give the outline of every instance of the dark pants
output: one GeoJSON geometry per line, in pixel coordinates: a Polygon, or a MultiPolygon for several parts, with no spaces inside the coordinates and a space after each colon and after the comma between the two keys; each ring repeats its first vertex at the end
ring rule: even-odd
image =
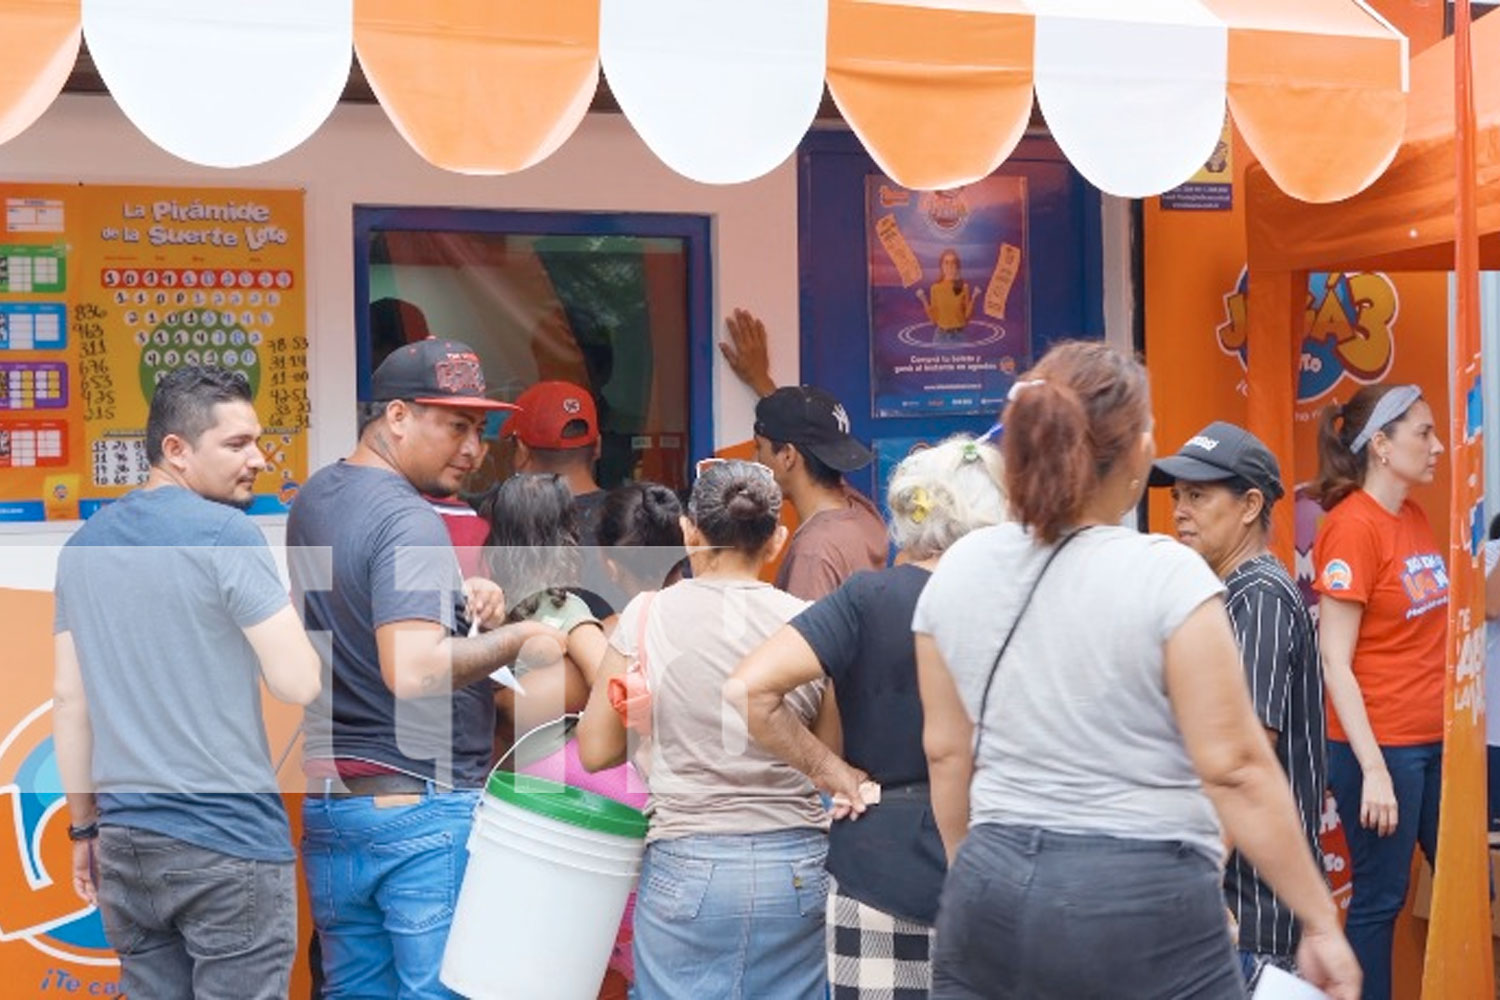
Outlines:
{"type": "Polygon", "coordinates": [[[296,946],[295,862],[261,862],[232,857],[153,832],[128,827],[104,826],[98,842],[99,905],[109,943],[121,958],[121,992],[146,1000],[285,1000],[296,946]]]}
{"type": "MultiPolygon", "coordinates": [[[[1488,824],[1491,833],[1500,831],[1500,746],[1487,746],[1488,824]]],[[[1500,712],[1500,705],[1495,710],[1500,712]]]]}
{"type": "Polygon", "coordinates": [[[1329,741],[1329,786],[1336,800],[1352,863],[1351,897],[1345,932],[1364,972],[1363,1000],[1389,1000],[1391,993],[1391,971],[1394,925],[1407,897],[1413,852],[1419,843],[1430,863],[1435,861],[1438,829],[1443,745],[1439,743],[1381,748],[1392,779],[1398,810],[1397,830],[1384,838],[1360,825],[1363,772],[1348,743],[1329,741]]]}
{"type": "Polygon", "coordinates": [[[984,824],[971,829],[946,879],[936,929],[932,997],[936,1000],[995,998],[1082,1000],[1215,1000],[1245,997],[1245,987],[1227,924],[1219,867],[1203,853],[1180,843],[1063,834],[1032,828],[984,824]]]}

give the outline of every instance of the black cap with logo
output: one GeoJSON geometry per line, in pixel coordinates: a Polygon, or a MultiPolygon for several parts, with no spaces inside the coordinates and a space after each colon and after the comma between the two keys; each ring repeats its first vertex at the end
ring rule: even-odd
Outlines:
{"type": "Polygon", "coordinates": [[[846,410],[838,400],[824,390],[808,386],[781,387],[757,403],[755,433],[772,441],[796,444],[837,472],[850,472],[864,467],[874,460],[872,452],[850,434],[850,421],[846,410]]]}
{"type": "Polygon", "coordinates": [[[1260,440],[1246,430],[1233,424],[1221,421],[1211,423],[1186,442],[1177,454],[1155,461],[1148,482],[1153,487],[1171,486],[1178,480],[1193,482],[1213,482],[1238,477],[1261,491],[1270,503],[1286,495],[1276,458],[1260,440]]]}
{"type": "Polygon", "coordinates": [[[516,410],[517,406],[488,398],[483,370],[479,358],[468,345],[453,340],[429,338],[396,348],[372,374],[372,399],[376,402],[405,400],[421,404],[491,410],[516,410]]]}

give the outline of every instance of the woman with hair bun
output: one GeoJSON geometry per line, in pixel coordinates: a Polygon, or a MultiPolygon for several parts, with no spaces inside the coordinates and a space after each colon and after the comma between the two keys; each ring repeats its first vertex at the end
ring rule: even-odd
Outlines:
{"type": "MultiPolygon", "coordinates": [[[[597,540],[603,551],[604,567],[617,587],[625,594],[627,600],[646,590],[655,590],[680,578],[685,556],[681,523],[682,505],[677,495],[667,486],[653,482],[635,482],[616,487],[606,495],[600,510],[597,540]]],[[[618,615],[605,620],[606,627],[612,627],[618,615]]]]}
{"type": "Polygon", "coordinates": [[[1417,845],[1435,863],[1443,738],[1447,627],[1448,577],[1442,551],[1421,508],[1408,497],[1413,486],[1432,482],[1442,447],[1430,408],[1417,385],[1363,387],[1344,404],[1327,407],[1319,431],[1319,474],[1313,492],[1328,514],[1320,526],[1314,551],[1319,601],[1319,642],[1332,714],[1329,719],[1329,783],[1336,799],[1352,862],[1352,893],[1345,930],[1365,972],[1365,1000],[1384,1000],[1391,995],[1391,956],[1395,921],[1406,899],[1412,855],[1417,845]]]}
{"type": "Polygon", "coordinates": [[[740,664],[725,691],[731,703],[744,706],[752,738],[808,775],[819,788],[863,817],[857,822],[835,822],[830,832],[828,869],[831,876],[829,922],[825,935],[834,1000],[887,998],[930,989],[932,929],[947,865],[932,814],[910,621],[918,599],[942,553],[969,531],[1005,520],[1005,499],[1000,484],[1001,459],[995,449],[964,434],[911,454],[897,466],[889,485],[890,535],[898,551],[892,568],[859,572],[795,619],[740,664]],[[789,708],[788,696],[801,685],[826,678],[832,681],[842,724],[844,758],[816,738],[789,708]],[[861,784],[868,778],[880,786],[880,804],[866,811],[861,784]]]}
{"type": "Polygon", "coordinates": [[[1101,343],[1057,345],[1016,385],[1003,416],[1004,480],[1014,522],[974,531],[949,548],[919,600],[913,621],[934,813],[951,862],[936,927],[933,998],[1243,998],[1245,988],[1225,916],[1222,892],[1223,824],[1235,844],[1304,923],[1297,968],[1336,1000],[1357,998],[1360,975],[1323,878],[1306,846],[1287,783],[1252,709],[1219,580],[1198,554],[1174,541],[1119,526],[1141,498],[1154,455],[1147,375],[1139,363],[1101,343]]]}
{"type": "MultiPolygon", "coordinates": [[[[737,663],[807,605],[760,580],[760,573],[786,542],[786,529],[779,524],[782,497],[770,469],[749,461],[702,462],[681,524],[694,574],[654,594],[639,594],[622,611],[578,730],[581,760],[590,770],[612,767],[630,755],[647,780],[649,827],[635,913],[635,996],[641,1000],[741,996],[821,1000],[827,984],[823,949],[828,813],[808,778],[747,739],[741,719],[723,703],[722,688],[737,663]],[[629,747],[623,720],[611,705],[608,685],[634,663],[650,693],[650,739],[629,747]]],[[[821,682],[799,687],[788,699],[798,718],[832,741],[838,723],[821,682]]]]}

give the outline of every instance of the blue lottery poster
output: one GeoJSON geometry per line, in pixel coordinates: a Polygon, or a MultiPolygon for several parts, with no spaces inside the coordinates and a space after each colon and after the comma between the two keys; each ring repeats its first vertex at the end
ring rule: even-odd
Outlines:
{"type": "Polygon", "coordinates": [[[1022,177],[991,177],[962,188],[931,192],[911,191],[876,173],[867,177],[867,240],[870,294],[873,416],[880,417],[975,414],[991,414],[999,409],[1016,374],[1030,366],[1031,352],[1026,180],[1022,177]]]}

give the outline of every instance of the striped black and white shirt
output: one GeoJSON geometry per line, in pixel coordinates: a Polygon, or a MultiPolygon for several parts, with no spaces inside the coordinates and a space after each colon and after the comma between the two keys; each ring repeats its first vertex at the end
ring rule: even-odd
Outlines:
{"type": "MultiPolygon", "coordinates": [[[[1277,732],[1276,757],[1287,775],[1310,851],[1321,860],[1318,838],[1327,772],[1323,681],[1316,634],[1309,612],[1292,578],[1275,557],[1268,554],[1247,560],[1225,578],[1228,610],[1242,657],[1256,713],[1264,727],[1277,732]]],[[[1227,905],[1238,919],[1240,949],[1283,957],[1295,953],[1301,931],[1290,909],[1276,898],[1247,859],[1235,850],[1226,865],[1224,884],[1227,905]]]]}

